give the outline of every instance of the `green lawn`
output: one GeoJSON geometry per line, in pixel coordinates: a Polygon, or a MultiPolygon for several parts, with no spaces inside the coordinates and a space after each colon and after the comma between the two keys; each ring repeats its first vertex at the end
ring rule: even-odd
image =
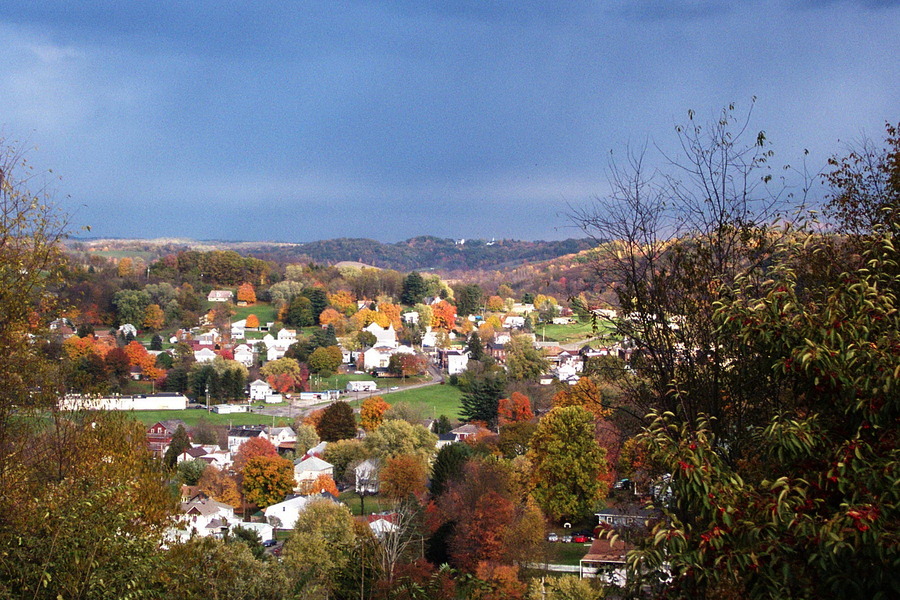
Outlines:
{"type": "Polygon", "coordinates": [[[445,415],[452,419],[458,419],[461,406],[461,391],[456,387],[449,385],[435,385],[409,390],[400,390],[386,393],[381,396],[390,404],[404,402],[415,405],[422,405],[426,407],[425,416],[436,418],[441,415],[445,415]]]}
{"type": "Polygon", "coordinates": [[[534,333],[539,341],[543,340],[548,341],[555,341],[563,343],[570,343],[574,342],[598,335],[607,335],[611,332],[611,328],[605,323],[598,321],[598,331],[595,333],[590,322],[578,323],[568,325],[542,324],[536,325],[534,329],[534,333]]]}
{"type": "MultiPolygon", "coordinates": [[[[196,426],[202,417],[215,425],[254,425],[259,424],[272,425],[273,417],[261,414],[247,413],[219,414],[200,410],[188,409],[190,410],[136,411],[131,411],[132,416],[149,426],[159,421],[171,419],[180,419],[190,426],[196,426]]],[[[289,419],[283,418],[275,418],[275,425],[292,425],[289,419]]]]}
{"type": "Polygon", "coordinates": [[[554,542],[556,543],[545,542],[548,562],[555,564],[572,565],[579,565],[580,561],[589,550],[591,544],[575,543],[570,543],[554,542]]]}
{"type": "Polygon", "coordinates": [[[253,314],[258,318],[261,325],[264,326],[268,322],[274,322],[276,319],[276,312],[273,306],[267,303],[258,303],[248,306],[236,306],[235,309],[234,321],[245,319],[249,314],[253,314]]]}
{"type": "MultiPolygon", "coordinates": [[[[377,495],[373,496],[366,496],[365,501],[365,510],[366,514],[376,513],[393,509],[393,503],[387,500],[381,498],[377,495]]],[[[360,498],[352,489],[339,494],[339,500],[349,507],[353,515],[357,516],[361,516],[361,503],[360,498]]]]}

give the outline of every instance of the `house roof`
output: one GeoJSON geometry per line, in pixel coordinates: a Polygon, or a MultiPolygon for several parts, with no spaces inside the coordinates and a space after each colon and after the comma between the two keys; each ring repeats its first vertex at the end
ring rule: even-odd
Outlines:
{"type": "Polygon", "coordinates": [[[299,467],[303,470],[312,471],[320,471],[333,468],[332,464],[327,462],[316,456],[312,456],[305,459],[298,459],[294,461],[295,466],[299,467]]]}
{"type": "Polygon", "coordinates": [[[169,419],[167,420],[159,421],[150,428],[154,427],[157,425],[162,425],[168,433],[174,434],[176,431],[179,425],[187,429],[186,423],[180,419],[169,419]]]}
{"type": "Polygon", "coordinates": [[[196,497],[191,500],[181,504],[181,510],[186,514],[197,514],[205,516],[216,514],[223,510],[228,511],[233,511],[233,507],[227,504],[221,503],[209,498],[204,498],[196,497]]]}
{"type": "Polygon", "coordinates": [[[617,563],[625,564],[626,553],[634,547],[621,539],[616,539],[614,543],[610,545],[610,540],[603,537],[599,537],[593,541],[588,552],[580,561],[594,562],[617,563]]]}
{"type": "Polygon", "coordinates": [[[257,437],[264,432],[265,426],[260,425],[258,426],[246,426],[236,427],[229,429],[228,434],[229,437],[257,437]]]}

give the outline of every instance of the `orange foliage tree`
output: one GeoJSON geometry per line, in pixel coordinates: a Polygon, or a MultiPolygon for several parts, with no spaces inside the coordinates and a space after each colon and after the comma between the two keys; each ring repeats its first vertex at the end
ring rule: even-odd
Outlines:
{"type": "Polygon", "coordinates": [[[331,494],[336,497],[340,494],[334,480],[330,475],[325,474],[321,474],[313,480],[307,480],[300,482],[297,488],[300,494],[305,495],[311,495],[318,494],[323,492],[331,494]]]}
{"type": "Polygon", "coordinates": [[[249,304],[254,304],[257,300],[254,286],[250,283],[244,283],[238,287],[237,294],[237,301],[249,304]]]}
{"type": "Polygon", "coordinates": [[[381,396],[372,396],[363,401],[360,412],[360,422],[362,427],[367,431],[372,431],[378,428],[382,423],[385,412],[390,409],[391,405],[384,400],[381,396]]]}
{"type": "Polygon", "coordinates": [[[611,409],[604,407],[602,402],[603,398],[601,389],[597,385],[590,377],[582,377],[574,386],[570,386],[557,392],[553,399],[554,406],[558,407],[581,406],[594,414],[595,418],[602,419],[607,417],[612,413],[611,409]]]}
{"type": "Polygon", "coordinates": [[[212,498],[218,501],[229,505],[233,507],[237,507],[241,505],[241,496],[235,478],[214,466],[211,465],[206,468],[197,484],[200,490],[212,498]]]}
{"type": "Polygon", "coordinates": [[[443,331],[450,331],[455,327],[456,319],[456,307],[445,300],[441,300],[438,304],[432,306],[432,325],[435,329],[443,331]]]}
{"type": "Polygon", "coordinates": [[[335,327],[336,332],[343,329],[343,326],[346,320],[346,317],[336,309],[329,307],[322,311],[319,317],[319,321],[322,326],[331,325],[335,327]]]}
{"type": "Polygon", "coordinates": [[[286,496],[292,492],[295,484],[292,462],[279,456],[267,456],[254,456],[247,461],[243,469],[243,479],[242,488],[248,501],[262,508],[267,507],[282,501],[286,496]]]}
{"type": "Polygon", "coordinates": [[[259,319],[256,315],[251,313],[247,315],[245,326],[247,328],[258,328],[260,324],[259,319]]]}
{"type": "Polygon", "coordinates": [[[289,373],[278,373],[280,374],[271,375],[267,377],[266,381],[274,390],[281,394],[284,394],[292,391],[296,388],[297,381],[295,377],[289,373]]]}
{"type": "Polygon", "coordinates": [[[518,422],[524,422],[531,421],[534,417],[530,400],[527,396],[519,392],[515,392],[508,398],[501,398],[498,405],[498,421],[500,425],[518,422]]]}
{"type": "Polygon", "coordinates": [[[425,493],[428,476],[426,468],[422,461],[419,457],[408,455],[401,455],[396,457],[386,459],[384,466],[379,470],[380,493],[393,500],[401,500],[407,498],[411,495],[418,497],[425,493]]]}
{"type": "Polygon", "coordinates": [[[344,290],[340,290],[327,296],[329,304],[342,313],[349,316],[357,311],[356,298],[351,292],[344,290]]]}
{"type": "Polygon", "coordinates": [[[242,444],[235,456],[233,466],[234,470],[240,473],[252,458],[265,456],[272,457],[278,457],[277,451],[273,444],[266,439],[261,437],[253,437],[242,444]]]}
{"type": "Polygon", "coordinates": [[[487,310],[492,311],[501,311],[505,310],[505,301],[499,296],[495,295],[489,297],[486,302],[486,306],[487,310]]]}
{"type": "Polygon", "coordinates": [[[397,329],[401,327],[401,306],[387,302],[382,302],[377,305],[378,312],[386,316],[390,323],[397,329]]]}

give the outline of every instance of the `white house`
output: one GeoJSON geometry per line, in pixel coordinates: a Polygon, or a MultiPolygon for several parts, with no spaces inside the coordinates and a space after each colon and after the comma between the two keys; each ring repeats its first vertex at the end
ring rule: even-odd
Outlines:
{"type": "Polygon", "coordinates": [[[363,381],[350,381],[347,383],[346,390],[349,392],[370,391],[375,391],[377,388],[377,382],[370,380],[363,381]]]}
{"type": "Polygon", "coordinates": [[[288,341],[292,343],[296,341],[297,338],[297,334],[296,330],[284,328],[279,330],[277,336],[277,340],[282,341],[288,341]]]}
{"type": "Polygon", "coordinates": [[[235,516],[233,507],[204,496],[199,496],[181,504],[182,520],[187,526],[188,532],[200,536],[220,536],[234,523],[239,522],[235,516]]]}
{"type": "Polygon", "coordinates": [[[432,327],[428,326],[425,333],[423,334],[421,344],[423,347],[428,347],[433,348],[437,346],[437,332],[432,331],[432,327]]]}
{"type": "Polygon", "coordinates": [[[365,517],[373,534],[377,539],[382,540],[385,536],[397,531],[397,526],[395,522],[396,518],[396,513],[390,514],[372,514],[365,517]]]}
{"type": "Polygon", "coordinates": [[[321,475],[333,476],[333,465],[316,456],[312,456],[305,459],[297,459],[294,463],[294,475],[296,483],[299,485],[304,482],[313,481],[321,475]]]}
{"type": "Polygon", "coordinates": [[[420,316],[418,312],[413,311],[407,312],[402,314],[401,317],[402,321],[407,324],[418,324],[420,316]]]}
{"type": "Polygon", "coordinates": [[[381,465],[380,459],[374,458],[363,460],[354,470],[355,478],[355,490],[357,494],[365,493],[368,494],[377,494],[379,490],[379,480],[378,476],[381,465]]]}
{"type": "Polygon", "coordinates": [[[384,328],[373,322],[363,330],[373,334],[376,338],[375,346],[381,346],[396,347],[397,343],[396,333],[391,323],[388,328],[384,328]]]}
{"type": "Polygon", "coordinates": [[[293,529],[300,513],[304,511],[309,503],[316,497],[313,496],[298,496],[276,504],[271,505],[265,509],[264,514],[267,522],[277,529],[293,529]]]}
{"type": "Polygon", "coordinates": [[[265,426],[243,426],[231,428],[228,432],[228,450],[233,453],[237,452],[242,444],[252,438],[257,437],[268,440],[268,435],[265,430],[265,426]]]}
{"type": "Polygon", "coordinates": [[[293,428],[285,426],[287,427],[270,427],[267,431],[269,441],[277,447],[283,443],[292,443],[297,441],[297,435],[293,428]]]}
{"type": "Polygon", "coordinates": [[[213,346],[219,336],[219,333],[217,329],[213,328],[206,332],[201,333],[196,336],[197,341],[200,345],[209,346],[213,346]]]}
{"type": "Polygon", "coordinates": [[[275,392],[267,382],[260,379],[257,379],[249,384],[250,394],[249,396],[251,401],[264,400],[275,392]]]}
{"type": "Polygon", "coordinates": [[[504,327],[511,329],[520,329],[524,327],[525,323],[525,317],[516,315],[509,315],[504,318],[503,323],[504,327]]]}
{"type": "Polygon", "coordinates": [[[254,353],[252,348],[246,344],[240,344],[234,348],[234,360],[248,367],[252,367],[254,360],[254,353]]]}
{"type": "Polygon", "coordinates": [[[363,352],[363,363],[365,369],[383,369],[388,367],[390,358],[394,350],[393,346],[383,346],[372,347],[363,352]]]}
{"type": "Polygon", "coordinates": [[[233,300],[233,292],[230,290],[213,290],[209,292],[207,299],[210,302],[227,302],[233,300]]]}
{"type": "Polygon", "coordinates": [[[203,348],[194,352],[194,358],[197,363],[203,363],[212,362],[217,355],[212,349],[208,348],[203,348]]]}
{"type": "Polygon", "coordinates": [[[126,323],[119,326],[118,331],[122,336],[126,336],[130,333],[133,337],[137,335],[137,330],[134,324],[126,323]]]}
{"type": "Polygon", "coordinates": [[[466,370],[469,357],[467,352],[456,350],[451,350],[445,354],[448,374],[452,375],[461,373],[466,370]]]}
{"type": "Polygon", "coordinates": [[[232,322],[231,327],[231,335],[232,339],[244,339],[245,335],[246,323],[246,319],[242,319],[237,321],[232,322]]]}

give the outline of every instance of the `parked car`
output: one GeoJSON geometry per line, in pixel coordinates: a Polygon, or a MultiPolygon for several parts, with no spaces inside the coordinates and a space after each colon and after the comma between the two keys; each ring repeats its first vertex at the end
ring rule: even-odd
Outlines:
{"type": "Polygon", "coordinates": [[[591,540],[588,536],[581,534],[577,534],[572,537],[573,542],[576,543],[585,543],[591,541],[591,540]]]}
{"type": "Polygon", "coordinates": [[[555,532],[552,532],[548,534],[547,539],[548,542],[555,542],[559,541],[559,537],[558,536],[555,532]]]}
{"type": "Polygon", "coordinates": [[[573,537],[570,535],[564,535],[561,539],[562,542],[565,543],[570,543],[573,541],[573,537]]]}
{"type": "Polygon", "coordinates": [[[263,542],[262,543],[263,546],[267,548],[272,547],[277,545],[277,541],[273,539],[269,540],[267,540],[263,542]]]}

